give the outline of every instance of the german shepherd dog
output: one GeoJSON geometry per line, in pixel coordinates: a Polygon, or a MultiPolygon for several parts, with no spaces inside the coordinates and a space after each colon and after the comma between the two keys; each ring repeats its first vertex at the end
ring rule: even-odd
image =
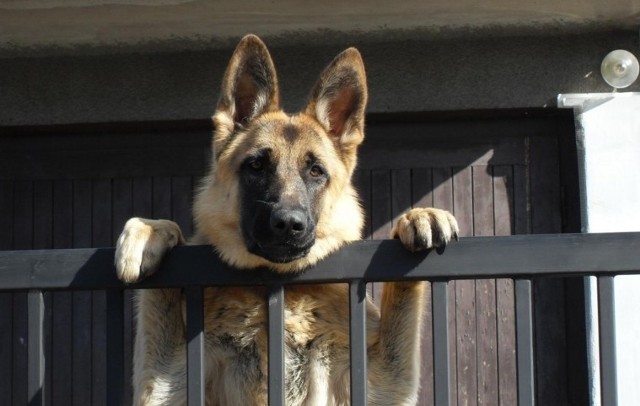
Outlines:
{"type": "MultiPolygon", "coordinates": [[[[351,181],[357,158],[357,150],[364,138],[364,121],[367,92],[365,69],[359,52],[354,47],[341,52],[322,72],[303,111],[292,115],[280,110],[279,91],[275,67],[265,45],[257,36],[247,35],[238,44],[223,78],[220,98],[214,115],[213,164],[194,200],[195,235],[188,243],[211,245],[227,263],[238,268],[266,267],[277,273],[301,272],[346,244],[361,238],[363,213],[351,181]]],[[[285,289],[286,339],[285,389],[287,405],[349,405],[349,340],[348,287],[344,284],[289,286],[285,289]]],[[[205,363],[207,405],[267,405],[267,306],[264,288],[205,288],[205,363]]],[[[380,310],[368,299],[367,312],[369,405],[413,405],[417,401],[420,365],[419,342],[425,298],[425,282],[385,283],[380,310]]],[[[139,290],[136,302],[137,328],[135,340],[133,386],[136,405],[186,405],[186,364],[184,298],[180,289],[139,290]]],[[[166,251],[185,242],[179,226],[172,221],[131,218],[117,241],[115,262],[119,279],[132,284],[153,273],[166,251]]],[[[412,209],[398,220],[391,234],[412,251],[443,247],[459,233],[456,221],[449,212],[431,208],[412,209]]]]}

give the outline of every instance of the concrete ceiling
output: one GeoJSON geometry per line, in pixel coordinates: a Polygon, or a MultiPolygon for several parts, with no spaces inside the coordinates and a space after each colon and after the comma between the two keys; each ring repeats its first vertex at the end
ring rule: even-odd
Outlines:
{"type": "Polygon", "coordinates": [[[453,31],[459,28],[496,27],[547,27],[552,26],[638,28],[640,24],[640,0],[486,0],[409,0],[399,1],[377,0],[328,0],[313,2],[294,0],[238,0],[230,1],[208,0],[0,0],[0,49],[5,53],[12,50],[49,48],[66,49],[81,47],[124,47],[177,42],[184,44],[202,43],[209,47],[228,44],[247,32],[295,42],[302,33],[320,32],[355,33],[385,32],[389,30],[426,29],[453,31]]]}

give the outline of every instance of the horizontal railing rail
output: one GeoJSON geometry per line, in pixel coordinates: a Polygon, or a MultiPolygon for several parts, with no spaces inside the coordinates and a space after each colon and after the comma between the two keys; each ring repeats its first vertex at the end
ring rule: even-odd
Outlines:
{"type": "MultiPolygon", "coordinates": [[[[640,273],[640,233],[613,233],[608,234],[571,234],[465,238],[447,248],[445,255],[438,255],[434,252],[409,253],[396,241],[364,241],[351,244],[305,272],[291,275],[277,275],[266,270],[236,270],[224,264],[209,246],[177,247],[169,254],[156,274],[135,285],[123,285],[115,276],[112,248],[21,251],[0,251],[0,291],[28,291],[29,345],[28,387],[30,404],[44,404],[43,301],[42,292],[48,290],[107,290],[108,354],[122,354],[123,289],[184,287],[187,298],[187,327],[188,389],[189,405],[204,405],[204,379],[203,286],[268,286],[269,334],[269,405],[284,405],[284,286],[288,284],[315,283],[350,283],[351,367],[352,405],[366,405],[365,287],[367,282],[409,280],[429,280],[433,282],[434,390],[436,405],[448,405],[450,395],[447,316],[447,281],[456,279],[511,278],[515,279],[518,403],[523,406],[534,404],[535,392],[531,278],[555,276],[599,276],[601,335],[602,405],[616,405],[615,344],[615,310],[613,304],[613,279],[616,275],[640,273]]],[[[123,357],[109,356],[107,368],[108,405],[122,404],[123,357]]]]}
{"type": "Polygon", "coordinates": [[[601,275],[635,273],[640,269],[640,233],[607,233],[602,234],[561,234],[463,238],[447,247],[445,255],[437,255],[434,251],[413,253],[407,251],[396,240],[362,241],[346,246],[306,272],[284,276],[261,270],[237,270],[222,262],[210,246],[183,246],[174,248],[154,275],[134,285],[126,286],[116,278],[113,264],[114,248],[7,251],[0,251],[0,290],[60,289],[69,290],[181,287],[197,285],[239,286],[264,285],[276,281],[281,284],[346,282],[360,278],[370,282],[377,281],[502,278],[553,276],[601,275]]]}

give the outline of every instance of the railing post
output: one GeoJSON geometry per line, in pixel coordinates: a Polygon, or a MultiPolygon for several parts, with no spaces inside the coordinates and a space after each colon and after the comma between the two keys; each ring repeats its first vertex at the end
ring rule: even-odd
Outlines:
{"type": "Polygon", "coordinates": [[[618,402],[617,395],[617,374],[615,318],[614,276],[602,276],[598,278],[598,296],[600,344],[600,357],[601,373],[600,371],[602,406],[616,406],[618,402]]]}
{"type": "Polygon", "coordinates": [[[45,363],[44,348],[44,302],[42,290],[31,290],[28,294],[28,388],[28,402],[29,406],[42,406],[46,403],[44,393],[45,389],[44,380],[45,363]]]}
{"type": "Polygon", "coordinates": [[[363,406],[367,404],[367,348],[366,325],[366,283],[360,279],[351,282],[349,286],[350,294],[350,361],[351,365],[350,372],[350,382],[351,406],[363,406]]]}
{"type": "Polygon", "coordinates": [[[204,374],[204,299],[203,288],[199,286],[191,286],[186,289],[187,321],[187,397],[189,406],[204,406],[205,402],[204,389],[205,389],[204,374]]]}
{"type": "Polygon", "coordinates": [[[268,398],[269,406],[284,406],[285,402],[284,359],[284,308],[285,298],[283,285],[280,284],[270,285],[268,291],[268,363],[269,367],[268,386],[268,398]]]}
{"type": "Polygon", "coordinates": [[[527,279],[515,279],[516,320],[517,365],[518,406],[533,406],[535,403],[534,358],[533,335],[533,317],[532,294],[531,280],[527,279]]]}
{"type": "Polygon", "coordinates": [[[448,283],[445,281],[432,282],[432,315],[433,337],[434,377],[434,406],[448,406],[450,403],[450,375],[449,352],[448,310],[448,283]]]}

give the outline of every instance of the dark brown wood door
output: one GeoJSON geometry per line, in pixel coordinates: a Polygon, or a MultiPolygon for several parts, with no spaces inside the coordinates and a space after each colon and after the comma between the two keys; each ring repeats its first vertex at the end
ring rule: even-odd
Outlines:
{"type": "MultiPolygon", "coordinates": [[[[391,226],[397,217],[411,207],[432,206],[449,210],[455,214],[463,236],[484,236],[579,231],[575,163],[573,116],[473,117],[424,121],[382,122],[370,125],[356,179],[367,214],[366,238],[387,239],[391,226]]],[[[450,356],[453,405],[517,405],[514,305],[514,285],[512,280],[453,281],[449,283],[450,356]]],[[[545,405],[567,405],[574,396],[567,377],[568,335],[565,314],[568,288],[564,279],[535,281],[536,319],[544,327],[536,330],[537,401],[545,405]]],[[[427,309],[423,342],[423,371],[421,404],[433,405],[433,373],[431,309],[427,309]]],[[[375,297],[378,290],[374,285],[371,292],[375,297]]]]}
{"type": "MultiPolygon", "coordinates": [[[[457,216],[463,236],[559,232],[574,224],[566,212],[566,171],[562,171],[565,139],[573,138],[572,117],[561,114],[508,114],[459,115],[453,118],[415,117],[375,117],[370,120],[355,179],[367,212],[366,238],[387,238],[393,219],[412,206],[433,206],[451,210],[457,216]]],[[[0,138],[0,249],[25,249],[112,246],[125,221],[132,216],[173,218],[188,235],[192,228],[190,209],[194,187],[206,169],[209,152],[210,129],[197,123],[194,128],[177,125],[137,128],[119,127],[12,130],[0,138]]],[[[509,280],[454,281],[449,284],[452,376],[453,405],[511,405],[516,403],[513,283],[509,280]]],[[[105,404],[106,299],[102,292],[46,293],[46,400],[49,405],[105,404]]],[[[561,279],[536,284],[536,317],[543,317],[555,329],[537,333],[537,367],[538,401],[544,405],[567,404],[569,395],[566,366],[565,285],[561,279]]],[[[26,405],[26,293],[1,293],[0,302],[0,380],[0,405],[26,405]]],[[[429,308],[425,322],[422,404],[433,404],[433,366],[431,350],[431,314],[429,308]]],[[[132,322],[125,327],[126,361],[131,360],[132,322]]],[[[129,294],[126,309],[129,319],[132,311],[129,294]]],[[[132,395],[127,386],[127,400],[132,395]]]]}

